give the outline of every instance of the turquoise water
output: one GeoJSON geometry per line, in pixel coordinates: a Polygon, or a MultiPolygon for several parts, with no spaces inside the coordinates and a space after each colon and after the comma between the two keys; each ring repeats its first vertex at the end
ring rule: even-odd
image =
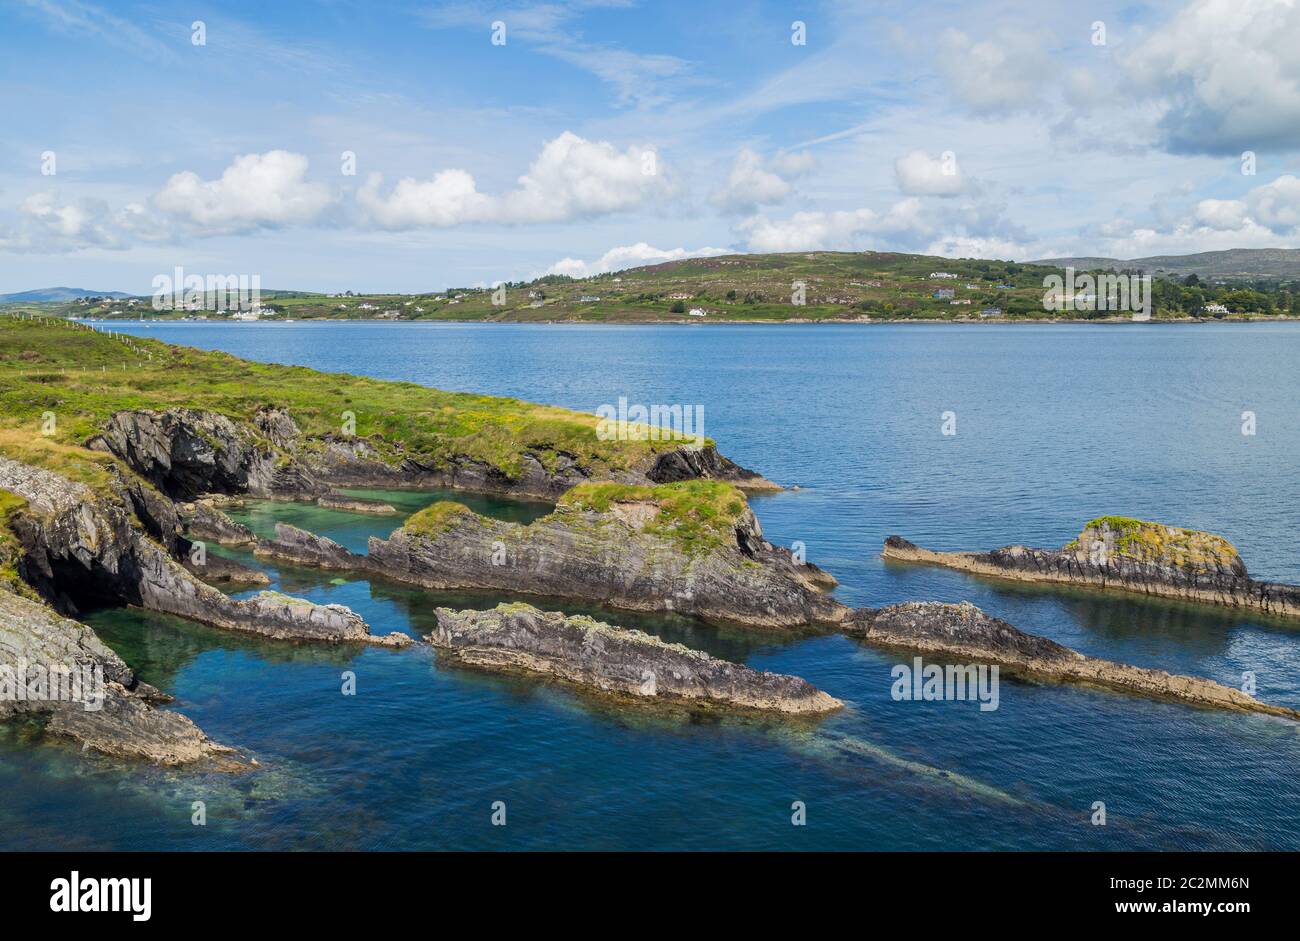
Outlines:
{"type": "MultiPolygon", "coordinates": [[[[892,702],[890,668],[899,658],[836,635],[755,634],[676,619],[614,615],[614,619],[754,666],[802,675],[851,705],[822,723],[782,723],[620,710],[561,687],[442,668],[428,649],[343,651],[254,640],[134,611],[105,611],[88,619],[146,680],[164,688],[209,735],[254,754],[262,770],[234,778],[122,766],[57,746],[31,747],[20,727],[0,731],[0,845],[6,848],[583,849],[1300,849],[1300,729],[1291,723],[1003,677],[999,709],[982,713],[972,703],[892,702]],[[191,826],[191,800],[207,802],[208,826],[191,826]],[[805,802],[808,826],[790,826],[791,802],[805,802]],[[1093,801],[1106,802],[1108,826],[1089,824],[1093,801]],[[356,672],[358,695],[340,696],[342,672],[356,672]],[[491,826],[492,802],[506,802],[508,826],[491,826]]],[[[798,489],[752,501],[770,540],[805,543],[809,558],[836,574],[845,603],[875,605],[911,599],[970,600],[997,616],[1095,655],[1238,683],[1244,670],[1256,672],[1260,698],[1300,708],[1300,626],[1191,605],[988,582],[950,571],[883,563],[877,552],[890,532],[942,549],[1062,543],[1099,513],[1136,515],[1217,531],[1235,541],[1255,576],[1300,582],[1300,508],[1291,496],[1300,444],[1300,326],[841,326],[619,327],[304,324],[122,324],[134,332],[251,357],[592,409],[616,401],[703,405],[706,431],[731,458],[798,489]],[[957,436],[940,434],[941,412],[956,412],[957,436]],[[1242,411],[1256,412],[1258,435],[1241,435],[1242,411]]],[[[498,597],[429,593],[304,569],[270,568],[277,589],[357,609],[377,631],[428,632],[437,604],[484,606],[498,597]]],[[[249,503],[246,520],[262,528],[278,516],[362,549],[369,534],[387,535],[401,518],[341,513],[306,505],[249,503]]],[[[476,509],[524,519],[546,508],[481,497],[476,509]]],[[[408,513],[429,496],[399,494],[408,513]]]]}

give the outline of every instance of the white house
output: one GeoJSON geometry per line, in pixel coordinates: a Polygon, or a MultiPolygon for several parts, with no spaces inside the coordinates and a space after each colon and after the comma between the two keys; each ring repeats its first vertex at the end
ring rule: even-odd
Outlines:
{"type": "Polygon", "coordinates": [[[689,310],[689,316],[696,317],[703,317],[707,316],[707,312],[701,308],[693,308],[689,310]]]}

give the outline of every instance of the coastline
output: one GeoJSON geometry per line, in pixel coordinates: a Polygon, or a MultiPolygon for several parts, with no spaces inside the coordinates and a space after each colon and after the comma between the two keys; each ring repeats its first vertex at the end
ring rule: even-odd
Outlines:
{"type": "Polygon", "coordinates": [[[1155,318],[1137,322],[1130,318],[932,319],[906,318],[852,318],[720,319],[711,321],[650,319],[590,320],[479,319],[475,320],[428,319],[334,318],[269,319],[256,321],[210,320],[187,320],[182,318],[85,320],[73,322],[90,325],[163,323],[168,325],[181,324],[217,325],[224,324],[245,326],[319,323],[370,324],[441,324],[463,326],[529,325],[542,326],[668,326],[715,327],[737,325],[846,325],[869,326],[901,325],[920,326],[952,326],[1067,325],[1197,326],[1300,322],[1300,316],[1274,316],[1214,318],[1155,318]]]}

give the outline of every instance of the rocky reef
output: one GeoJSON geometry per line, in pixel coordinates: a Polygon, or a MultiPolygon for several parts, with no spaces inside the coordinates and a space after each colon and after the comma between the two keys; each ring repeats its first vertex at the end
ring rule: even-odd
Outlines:
{"type": "Polygon", "coordinates": [[[1101,517],[1086,524],[1078,537],[1059,549],[1034,548],[1014,545],[986,552],[941,552],[924,549],[900,537],[890,535],[881,554],[888,559],[936,564],[977,574],[1026,581],[1049,582],[1104,588],[1255,610],[1274,615],[1300,617],[1300,586],[1258,581],[1249,577],[1244,563],[1231,543],[1221,536],[1123,517],[1101,517]]]}
{"type": "Polygon", "coordinates": [[[933,653],[948,658],[999,664],[1021,673],[1051,681],[1081,683],[1206,707],[1260,713],[1300,721],[1300,712],[1263,703],[1239,690],[1207,679],[1175,674],[1089,657],[1042,636],[1026,633],[968,603],[913,602],[876,609],[857,609],[842,628],[845,633],[876,645],[933,653]]]}
{"type": "MultiPolygon", "coordinates": [[[[212,742],[196,725],[179,713],[158,707],[170,697],[138,680],[124,662],[86,625],[60,616],[42,604],[0,588],[0,670],[3,674],[0,720],[42,722],[45,735],[71,740],[105,755],[169,765],[199,765],[229,772],[249,767],[231,748],[212,742]],[[98,679],[81,687],[81,699],[57,698],[52,681],[37,687],[37,677],[61,668],[98,679]],[[26,693],[18,689],[19,682],[30,688],[26,693]]],[[[63,693],[71,692],[70,683],[64,682],[63,693]]]]}
{"type": "Polygon", "coordinates": [[[439,502],[414,515],[387,539],[370,539],[368,564],[387,577],[437,589],[484,589],[563,598],[597,599],[611,606],[636,611],[673,611],[712,622],[778,628],[837,623],[849,610],[823,593],[836,583],[827,573],[768,543],[741,492],[726,483],[694,481],[648,487],[601,484],[580,485],[565,493],[552,514],[524,525],[486,518],[455,502],[439,502]]]}
{"type": "Polygon", "coordinates": [[[488,611],[437,609],[438,626],[429,638],[443,657],[463,665],[485,670],[520,672],[554,678],[599,692],[642,701],[674,701],[702,705],[796,715],[817,715],[837,710],[843,703],[796,677],[758,671],[676,644],[671,644],[639,631],[620,628],[582,616],[569,617],[557,612],[544,612],[527,604],[504,604],[488,611]]]}

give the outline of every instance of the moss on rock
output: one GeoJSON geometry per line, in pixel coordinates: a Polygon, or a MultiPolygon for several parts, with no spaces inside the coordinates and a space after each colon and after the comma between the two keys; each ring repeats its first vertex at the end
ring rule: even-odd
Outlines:
{"type": "Polygon", "coordinates": [[[1233,543],[1220,536],[1202,531],[1179,528],[1137,518],[1110,515],[1099,517],[1088,522],[1077,538],[1065,546],[1066,550],[1091,552],[1103,548],[1109,553],[1140,562],[1194,569],[1245,571],[1244,564],[1233,543]]]}

